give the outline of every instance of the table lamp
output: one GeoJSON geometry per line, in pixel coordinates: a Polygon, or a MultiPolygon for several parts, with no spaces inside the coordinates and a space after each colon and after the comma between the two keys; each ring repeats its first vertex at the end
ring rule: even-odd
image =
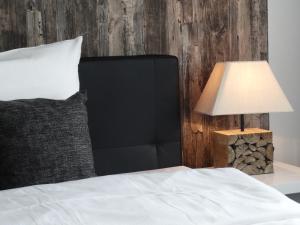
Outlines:
{"type": "Polygon", "coordinates": [[[216,64],[200,97],[194,111],[213,116],[224,115],[232,115],[236,114],[240,115],[240,129],[233,130],[215,131],[213,134],[213,143],[214,167],[220,167],[231,166],[241,170],[248,174],[260,174],[273,172],[273,156],[272,131],[255,128],[251,128],[245,129],[244,114],[251,114],[275,112],[289,112],[293,110],[290,104],[277,81],[267,61],[238,61],[234,62],[221,62],[216,64]]]}

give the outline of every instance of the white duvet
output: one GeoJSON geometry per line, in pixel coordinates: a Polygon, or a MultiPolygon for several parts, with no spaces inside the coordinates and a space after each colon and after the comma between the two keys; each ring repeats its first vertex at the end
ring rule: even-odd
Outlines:
{"type": "Polygon", "coordinates": [[[173,169],[99,177],[57,184],[34,186],[4,191],[0,191],[0,225],[7,225],[144,225],[252,225],[300,225],[300,206],[275,190],[234,169],[210,169],[194,170],[183,167],[178,167],[173,169]]]}

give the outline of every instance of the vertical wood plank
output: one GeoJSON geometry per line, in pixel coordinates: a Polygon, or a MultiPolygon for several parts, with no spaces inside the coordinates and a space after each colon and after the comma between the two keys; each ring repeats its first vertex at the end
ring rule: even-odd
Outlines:
{"type": "Polygon", "coordinates": [[[132,23],[133,39],[133,43],[134,49],[133,54],[138,55],[144,55],[145,53],[145,41],[144,43],[145,37],[145,4],[144,0],[134,0],[133,3],[133,12],[132,19],[133,19],[132,23]]]}
{"type": "Polygon", "coordinates": [[[145,3],[145,41],[145,53],[148,54],[166,54],[165,36],[166,32],[165,29],[166,1],[156,0],[146,0],[145,3]]]}
{"type": "Polygon", "coordinates": [[[73,16],[74,24],[73,29],[70,34],[70,38],[72,38],[76,37],[80,35],[84,36],[82,44],[82,56],[84,57],[89,56],[89,51],[92,51],[92,46],[89,46],[88,43],[90,40],[90,36],[89,29],[90,25],[96,18],[92,17],[95,15],[90,12],[89,3],[89,1],[75,0],[71,1],[67,1],[70,5],[69,4],[71,15],[73,16]]]}
{"type": "Polygon", "coordinates": [[[10,49],[10,43],[9,39],[13,31],[13,22],[11,21],[10,14],[12,10],[11,9],[12,6],[8,4],[11,2],[5,1],[0,1],[0,19],[1,23],[0,28],[0,47],[1,51],[2,51],[10,49]]]}
{"type": "Polygon", "coordinates": [[[56,21],[57,17],[56,4],[56,0],[41,0],[38,2],[41,4],[37,7],[39,8],[41,12],[42,22],[43,38],[45,43],[52,43],[56,41],[57,41],[57,30],[56,21]]]}
{"type": "Polygon", "coordinates": [[[87,5],[86,13],[88,13],[89,17],[85,17],[87,18],[86,24],[86,33],[84,37],[86,39],[87,47],[87,55],[90,56],[98,56],[100,43],[104,44],[99,41],[100,38],[99,27],[100,20],[99,22],[99,1],[92,0],[88,0],[87,5]]]}
{"type": "Polygon", "coordinates": [[[26,23],[27,25],[27,46],[34,46],[39,45],[44,43],[43,36],[42,21],[41,12],[34,7],[27,9],[26,23]]]}
{"type": "MultiPolygon", "coordinates": [[[[75,5],[74,1],[62,0],[57,0],[56,2],[56,6],[54,6],[56,9],[56,20],[57,36],[57,40],[59,41],[69,39],[76,37],[76,14],[75,5]]],[[[85,54],[85,52],[82,53],[85,54]]]]}
{"type": "Polygon", "coordinates": [[[108,7],[108,0],[99,0],[99,2],[97,2],[96,12],[97,30],[98,30],[97,33],[98,37],[97,42],[98,56],[105,56],[109,55],[109,35],[108,37],[109,29],[109,23],[108,12],[109,14],[108,7]]]}
{"type": "Polygon", "coordinates": [[[108,1],[108,25],[109,25],[108,29],[109,51],[109,55],[127,55],[126,50],[125,52],[127,41],[126,37],[124,35],[124,30],[126,29],[125,24],[125,20],[124,22],[123,16],[126,11],[126,6],[125,2],[122,1],[121,3],[117,1],[108,1]]]}
{"type": "Polygon", "coordinates": [[[10,50],[10,49],[27,46],[26,45],[26,7],[24,1],[13,0],[7,1],[9,0],[0,1],[0,51],[10,50]]]}
{"type": "MultiPolygon", "coordinates": [[[[57,41],[60,41],[65,39],[66,37],[67,24],[66,19],[67,13],[65,7],[66,9],[66,4],[64,0],[60,0],[62,1],[57,1],[55,5],[51,6],[56,9],[56,19],[55,23],[56,29],[57,35],[56,33],[57,39],[57,41]]],[[[72,23],[71,22],[69,18],[68,24],[72,23]]],[[[68,26],[68,29],[70,29],[70,26],[68,26]]]]}

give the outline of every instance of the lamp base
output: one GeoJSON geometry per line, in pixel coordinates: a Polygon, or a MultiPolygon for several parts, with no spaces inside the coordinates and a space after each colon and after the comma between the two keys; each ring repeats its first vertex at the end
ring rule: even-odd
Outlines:
{"type": "Polygon", "coordinates": [[[238,169],[250,175],[255,175],[269,173],[273,173],[273,155],[274,149],[272,141],[272,131],[256,128],[250,128],[243,131],[239,130],[241,129],[218,131],[213,132],[213,145],[214,167],[233,167],[238,169]]]}

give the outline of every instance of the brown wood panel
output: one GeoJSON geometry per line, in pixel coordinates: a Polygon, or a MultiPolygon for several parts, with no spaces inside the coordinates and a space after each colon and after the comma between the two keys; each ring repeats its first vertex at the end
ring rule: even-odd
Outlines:
{"type": "MultiPolygon", "coordinates": [[[[267,0],[108,0],[76,0],[72,1],[64,0],[1,0],[0,5],[0,51],[46,43],[72,38],[80,35],[84,36],[82,55],[87,56],[127,55],[150,54],[167,54],[176,55],[179,60],[181,99],[183,157],[185,165],[193,167],[211,166],[212,162],[212,131],[239,127],[239,121],[237,116],[219,116],[214,118],[194,113],[193,109],[214,65],[217,61],[232,60],[255,60],[268,58],[267,11],[267,0]]],[[[246,127],[260,127],[266,129],[270,126],[268,114],[246,115],[246,127]]]]}

